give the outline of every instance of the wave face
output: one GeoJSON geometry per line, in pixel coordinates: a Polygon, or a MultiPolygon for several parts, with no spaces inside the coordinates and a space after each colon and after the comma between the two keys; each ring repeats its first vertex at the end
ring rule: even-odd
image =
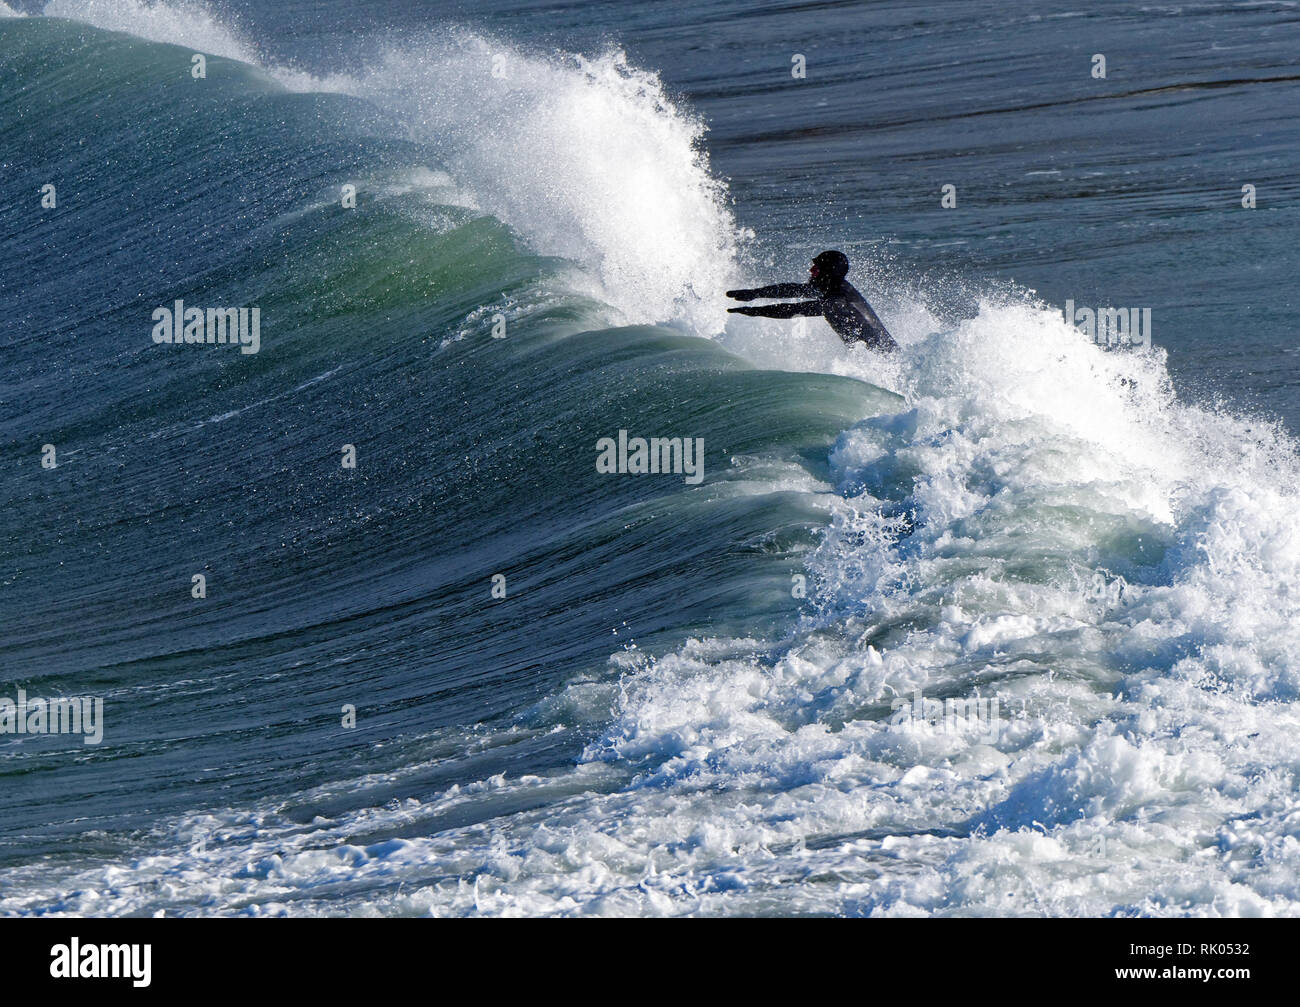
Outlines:
{"type": "Polygon", "coordinates": [[[702,152],[702,121],[618,49],[579,58],[452,27],[331,71],[274,64],[235,26],[200,6],[58,0],[39,16],[0,19],[0,293],[4,554],[0,585],[6,694],[102,696],[105,740],[7,737],[0,747],[0,910],[13,914],[1035,914],[1268,915],[1300,912],[1295,827],[1300,630],[1297,446],[1280,425],[1186,402],[1167,374],[1165,355],[1104,353],[1028,292],[899,281],[881,309],[904,349],[887,363],[843,350],[821,330],[726,317],[718,292],[752,277],[763,254],[702,152]],[[261,349],[154,345],[152,311],[175,302],[261,308],[261,349]],[[597,473],[597,440],[619,433],[704,439],[703,481],[597,473]],[[929,717],[924,702],[975,700],[963,716],[929,717]],[[957,300],[971,317],[954,325],[936,305],[957,300]],[[192,52],[208,53],[206,79],[191,78],[192,52]]]}

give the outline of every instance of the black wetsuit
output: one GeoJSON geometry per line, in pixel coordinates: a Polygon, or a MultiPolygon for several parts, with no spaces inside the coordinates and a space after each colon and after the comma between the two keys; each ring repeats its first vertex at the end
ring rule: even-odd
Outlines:
{"type": "Polygon", "coordinates": [[[862,342],[872,349],[891,351],[898,348],[896,343],[864,297],[844,279],[833,281],[824,289],[811,283],[779,283],[759,288],[728,291],[726,295],[741,300],[804,297],[814,299],[787,303],[750,307],[729,308],[730,312],[762,317],[785,318],[800,316],[823,316],[845,343],[862,342]]]}

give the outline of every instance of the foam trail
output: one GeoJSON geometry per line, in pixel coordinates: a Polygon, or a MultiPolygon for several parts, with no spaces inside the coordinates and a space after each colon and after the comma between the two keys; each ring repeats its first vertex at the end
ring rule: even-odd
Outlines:
{"type": "Polygon", "coordinates": [[[249,41],[238,28],[225,24],[204,5],[195,1],[167,3],[144,0],[50,0],[43,12],[45,16],[60,17],[83,22],[105,30],[121,32],[151,41],[180,46],[253,65],[263,70],[283,87],[296,92],[337,92],[345,89],[347,78],[335,77],[329,84],[312,75],[293,68],[271,65],[263,58],[256,45],[249,41]]]}
{"type": "Polygon", "coordinates": [[[189,2],[151,3],[144,0],[52,0],[44,7],[43,15],[80,21],[106,30],[122,32],[152,41],[185,46],[201,52],[259,65],[259,56],[255,48],[235,31],[220,21],[202,4],[189,2]]]}

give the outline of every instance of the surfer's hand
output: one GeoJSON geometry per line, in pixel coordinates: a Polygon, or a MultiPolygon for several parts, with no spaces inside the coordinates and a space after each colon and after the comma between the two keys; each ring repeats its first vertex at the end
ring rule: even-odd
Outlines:
{"type": "Polygon", "coordinates": [[[726,291],[726,296],[733,299],[744,301],[748,301],[753,299],[753,295],[748,290],[740,289],[726,291]]]}
{"type": "Polygon", "coordinates": [[[735,307],[727,309],[727,313],[731,313],[750,314],[753,309],[745,307],[735,307]]]}

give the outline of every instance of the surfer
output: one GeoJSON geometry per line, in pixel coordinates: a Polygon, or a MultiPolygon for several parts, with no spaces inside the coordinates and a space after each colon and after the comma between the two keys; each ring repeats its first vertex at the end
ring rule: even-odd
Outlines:
{"type": "Polygon", "coordinates": [[[761,306],[729,308],[729,312],[761,317],[788,318],[798,316],[823,316],[847,345],[859,341],[874,349],[893,352],[898,346],[867,301],[845,278],[849,268],[847,257],[840,251],[828,250],[819,253],[811,262],[809,283],[780,283],[753,289],[728,290],[726,296],[743,302],[759,298],[788,298],[801,297],[813,299],[761,306]]]}

